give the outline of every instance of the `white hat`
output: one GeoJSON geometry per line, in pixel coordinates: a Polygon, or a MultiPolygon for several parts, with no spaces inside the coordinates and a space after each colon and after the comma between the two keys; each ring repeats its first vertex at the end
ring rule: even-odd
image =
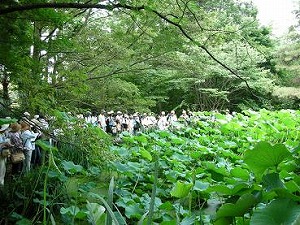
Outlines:
{"type": "Polygon", "coordinates": [[[9,124],[3,124],[2,126],[1,124],[0,132],[4,131],[9,128],[9,124]]]}
{"type": "Polygon", "coordinates": [[[24,112],[23,115],[26,116],[30,116],[30,113],[28,112],[24,112]]]}

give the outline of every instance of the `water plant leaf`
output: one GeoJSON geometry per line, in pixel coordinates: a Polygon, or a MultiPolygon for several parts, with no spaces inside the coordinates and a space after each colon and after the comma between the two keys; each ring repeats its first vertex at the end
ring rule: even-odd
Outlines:
{"type": "Polygon", "coordinates": [[[191,225],[195,224],[195,217],[193,216],[188,216],[184,218],[180,223],[180,225],[191,225]]]}
{"type": "Polygon", "coordinates": [[[152,157],[150,153],[150,152],[143,148],[141,148],[140,151],[142,157],[150,161],[152,161],[152,157]]]}
{"type": "Polygon", "coordinates": [[[132,204],[128,205],[127,205],[125,209],[125,213],[126,217],[131,218],[139,218],[137,219],[141,218],[142,214],[143,214],[143,210],[141,209],[137,203],[132,204]]]}
{"type": "Polygon", "coordinates": [[[160,131],[159,134],[159,136],[163,138],[170,137],[171,133],[167,131],[160,131]]]}
{"type": "Polygon", "coordinates": [[[230,217],[220,217],[222,218],[218,218],[214,223],[214,225],[230,225],[232,224],[232,220],[234,220],[230,217]]]}
{"type": "Polygon", "coordinates": [[[97,203],[90,203],[88,200],[86,206],[88,210],[88,221],[93,225],[99,225],[104,223],[105,211],[105,207],[97,203]]]}
{"type": "Polygon", "coordinates": [[[135,138],[133,138],[144,145],[146,145],[148,141],[147,142],[147,137],[143,135],[138,135],[140,136],[135,136],[135,138]]]}
{"type": "Polygon", "coordinates": [[[230,174],[234,177],[243,179],[244,180],[248,180],[250,178],[250,174],[249,171],[240,167],[237,167],[233,168],[231,171],[230,169],[230,174]]]}
{"type": "Polygon", "coordinates": [[[48,151],[53,151],[57,152],[58,150],[57,148],[51,145],[48,141],[42,140],[37,140],[35,143],[36,145],[42,148],[42,150],[46,151],[50,152],[48,151]]]}
{"type": "Polygon", "coordinates": [[[290,199],[276,199],[267,205],[258,209],[254,211],[252,218],[251,216],[250,224],[260,225],[273,224],[277,224],[294,225],[299,224],[300,220],[300,207],[297,203],[290,199]]]}
{"type": "Polygon", "coordinates": [[[285,185],[289,191],[289,192],[293,193],[299,191],[300,189],[300,187],[295,181],[291,180],[287,182],[286,181],[285,185]]]}
{"type": "Polygon", "coordinates": [[[83,171],[83,167],[80,165],[76,165],[71,161],[63,161],[62,163],[63,167],[65,170],[66,171],[70,173],[70,174],[79,173],[83,171]]]}
{"type": "Polygon", "coordinates": [[[210,184],[207,182],[203,182],[199,180],[196,180],[194,185],[193,190],[199,191],[203,191],[207,190],[210,184]]]}
{"type": "Polygon", "coordinates": [[[71,206],[67,208],[62,207],[61,209],[60,207],[60,213],[63,214],[67,214],[72,216],[76,216],[80,211],[80,209],[76,206],[71,206]]]}
{"type": "Polygon", "coordinates": [[[185,140],[181,138],[177,137],[172,137],[171,139],[172,143],[176,144],[177,145],[181,145],[185,143],[185,140]]]}
{"type": "Polygon", "coordinates": [[[159,209],[168,210],[173,210],[174,208],[173,204],[169,201],[168,201],[164,203],[159,206],[159,209]]]}
{"type": "Polygon", "coordinates": [[[273,146],[267,142],[259,142],[254,148],[253,150],[248,150],[245,152],[244,159],[245,162],[249,167],[256,175],[257,177],[261,177],[265,171],[265,170],[269,168],[276,167],[285,159],[291,155],[291,154],[285,146],[285,145],[281,144],[277,144],[273,146]]]}
{"type": "Polygon", "coordinates": [[[278,173],[269,173],[271,174],[266,174],[263,178],[262,183],[263,181],[263,185],[267,191],[272,191],[274,189],[281,188],[285,188],[283,182],[280,180],[279,175],[278,173]]]}
{"type": "Polygon", "coordinates": [[[184,183],[180,181],[177,181],[175,185],[172,189],[170,193],[171,195],[171,196],[179,198],[183,198],[187,196],[188,195],[190,191],[193,186],[193,184],[189,183],[184,183]]]}
{"type": "Polygon", "coordinates": [[[28,219],[24,218],[16,222],[16,225],[32,225],[33,223],[28,219]]]}
{"type": "Polygon", "coordinates": [[[143,225],[144,221],[147,216],[149,212],[150,211],[146,211],[143,215],[139,221],[137,225],[143,225]]]}
{"type": "Polygon", "coordinates": [[[227,203],[221,206],[217,212],[216,216],[218,217],[216,218],[225,217],[230,217],[243,216],[249,209],[255,205],[257,201],[255,197],[251,194],[244,194],[239,198],[235,204],[231,203],[227,203]]]}

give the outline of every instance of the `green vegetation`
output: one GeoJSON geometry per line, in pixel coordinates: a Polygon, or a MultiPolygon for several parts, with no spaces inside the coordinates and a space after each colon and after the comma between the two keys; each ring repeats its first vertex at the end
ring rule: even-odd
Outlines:
{"type": "MultiPolygon", "coordinates": [[[[49,160],[39,170],[11,183],[13,188],[6,190],[3,197],[8,199],[14,196],[14,201],[10,202],[1,201],[1,207],[8,209],[3,216],[9,221],[19,221],[18,224],[28,224],[31,219],[34,224],[41,220],[45,224],[214,224],[297,224],[300,218],[299,140],[300,111],[285,110],[275,111],[262,110],[258,112],[249,110],[230,118],[223,114],[205,112],[199,113],[188,127],[171,131],[157,131],[133,136],[125,132],[122,137],[123,142],[118,145],[111,145],[109,153],[114,155],[106,165],[100,167],[95,164],[84,166],[71,162],[66,154],[63,159],[57,149],[49,148],[47,144],[40,144],[47,153],[49,160]],[[210,119],[213,114],[217,120],[210,119]]],[[[85,149],[77,149],[75,157],[85,149]]],[[[89,160],[95,156],[87,156],[89,160]]]]}
{"type": "MultiPolygon", "coordinates": [[[[172,132],[163,131],[135,136],[124,136],[125,143],[121,146],[112,149],[123,157],[123,161],[113,162],[113,167],[121,174],[116,181],[116,205],[123,210],[129,224],[136,224],[145,212],[150,211],[149,203],[153,186],[156,186],[154,214],[151,219],[158,224],[211,224],[246,224],[292,224],[300,219],[299,196],[299,153],[298,149],[299,121],[299,111],[283,111],[271,112],[264,109],[259,112],[245,111],[245,115],[239,114],[231,120],[227,119],[225,115],[216,114],[216,123],[208,120],[197,121],[189,128],[172,132]],[[284,204],[293,209],[285,211],[280,209],[284,204]],[[158,175],[155,174],[158,167],[158,175]],[[218,207],[212,206],[218,203],[218,207]],[[273,218],[272,222],[267,218],[273,218]]],[[[210,114],[200,113],[201,117],[210,114]]]]}
{"type": "MultiPolygon", "coordinates": [[[[148,224],[172,225],[177,224],[248,224],[252,225],[279,224],[300,224],[299,133],[300,122],[299,101],[299,25],[292,26],[287,36],[275,40],[271,35],[271,29],[260,25],[257,18],[257,9],[248,1],[224,0],[167,0],[159,1],[133,0],[99,1],[4,0],[0,4],[0,117],[19,118],[24,111],[56,119],[50,121],[51,128],[56,129],[59,141],[55,147],[44,139],[37,143],[43,150],[43,164],[24,176],[9,176],[7,180],[8,188],[0,189],[0,224],[94,224],[148,224]],[[187,109],[197,112],[198,119],[182,129],[167,131],[153,131],[135,136],[123,133],[121,137],[122,142],[114,144],[112,138],[98,128],[85,125],[65,112],[78,113],[95,112],[99,113],[101,109],[134,112],[153,112],[187,109]],[[240,112],[232,119],[211,110],[227,110],[240,112]],[[214,114],[216,121],[208,120],[214,114]]],[[[11,123],[17,120],[0,119],[0,124],[11,123]]],[[[299,9],[295,14],[299,19],[299,9]]]]}
{"type": "Polygon", "coordinates": [[[1,117],[17,113],[25,109],[30,112],[49,114],[49,109],[78,112],[94,111],[98,112],[102,109],[115,110],[125,109],[131,112],[138,111],[154,111],[189,108],[195,110],[229,109],[239,111],[249,108],[257,109],[264,107],[270,109],[291,108],[298,109],[298,95],[291,92],[292,88],[298,88],[297,75],[297,48],[299,39],[296,25],[291,31],[289,35],[279,40],[274,40],[271,35],[271,28],[260,26],[257,17],[257,10],[251,3],[228,0],[200,1],[180,1],[170,0],[154,2],[150,1],[123,1],[112,3],[90,2],[75,1],[67,4],[63,1],[18,1],[8,0],[0,3],[0,43],[0,75],[2,87],[0,89],[1,117]]]}

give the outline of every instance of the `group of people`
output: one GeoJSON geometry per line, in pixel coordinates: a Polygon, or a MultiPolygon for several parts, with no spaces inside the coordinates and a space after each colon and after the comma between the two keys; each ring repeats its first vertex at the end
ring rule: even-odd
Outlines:
{"type": "MultiPolygon", "coordinates": [[[[1,125],[0,130],[0,186],[4,186],[4,180],[6,172],[7,164],[11,165],[11,175],[29,172],[32,166],[40,165],[41,161],[41,149],[34,143],[37,139],[45,136],[45,132],[48,132],[49,141],[54,143],[56,139],[55,130],[54,128],[52,135],[49,131],[49,125],[45,118],[38,115],[32,116],[27,112],[25,112],[20,120],[14,123],[1,125]],[[10,154],[20,150],[24,153],[25,159],[19,163],[6,163],[11,159],[10,154]]],[[[194,117],[190,111],[183,110],[180,116],[177,116],[174,110],[167,113],[163,110],[160,114],[156,116],[152,113],[139,113],[129,114],[118,111],[116,113],[113,111],[107,111],[102,110],[98,115],[94,115],[91,113],[86,114],[85,116],[81,114],[77,115],[77,118],[82,120],[86,124],[90,124],[99,127],[104,131],[115,136],[122,132],[126,131],[135,134],[140,131],[142,132],[153,129],[164,130],[176,128],[183,125],[189,124],[194,117]]],[[[226,115],[231,117],[233,116],[226,111],[226,115]]],[[[208,119],[214,120],[214,117],[208,119]]]]}
{"type": "MultiPolygon", "coordinates": [[[[20,120],[20,121],[9,124],[2,124],[0,128],[0,186],[3,186],[7,169],[7,165],[11,165],[11,174],[14,175],[24,173],[30,171],[32,165],[37,165],[41,163],[41,155],[40,148],[35,145],[35,141],[43,135],[42,130],[47,129],[48,125],[45,119],[41,118],[37,115],[31,118],[29,113],[25,112],[20,120]],[[12,163],[7,163],[8,160],[12,160],[10,156],[21,151],[24,155],[24,160],[12,163]]],[[[7,116],[6,120],[11,120],[7,116]]]]}
{"type": "Polygon", "coordinates": [[[171,127],[175,126],[178,119],[187,123],[191,115],[184,110],[183,111],[179,118],[177,116],[174,110],[167,113],[163,110],[157,117],[152,113],[145,113],[141,114],[137,112],[138,113],[130,114],[123,113],[120,111],[115,112],[111,111],[106,112],[103,109],[99,115],[93,115],[89,113],[84,117],[81,113],[77,118],[84,119],[87,124],[91,124],[97,126],[101,128],[106,132],[115,135],[124,131],[127,131],[133,134],[139,131],[144,131],[150,129],[154,129],[165,130],[171,127]]]}
{"type": "MultiPolygon", "coordinates": [[[[4,186],[4,181],[8,164],[10,167],[11,175],[27,173],[34,166],[41,164],[41,150],[34,142],[45,134],[43,133],[48,130],[49,126],[48,122],[45,119],[38,115],[31,116],[28,112],[25,112],[22,118],[17,122],[1,125],[0,130],[0,186],[4,186]],[[13,163],[11,157],[12,154],[21,150],[24,154],[25,159],[17,163],[13,163]]],[[[165,130],[175,125],[178,119],[182,121],[187,122],[190,116],[184,109],[179,119],[173,110],[168,113],[162,112],[157,117],[153,113],[147,114],[148,113],[139,114],[141,113],[128,114],[117,111],[115,114],[113,110],[108,112],[102,110],[100,114],[96,116],[89,114],[85,116],[78,114],[78,118],[82,119],[87,124],[91,124],[100,128],[106,132],[115,135],[124,131],[134,134],[139,131],[144,131],[150,129],[156,129],[165,130]]],[[[10,120],[10,117],[5,119],[10,120]]]]}

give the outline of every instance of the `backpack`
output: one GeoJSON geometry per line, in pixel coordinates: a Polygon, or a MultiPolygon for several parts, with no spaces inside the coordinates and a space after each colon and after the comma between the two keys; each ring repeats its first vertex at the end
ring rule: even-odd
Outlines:
{"type": "Polygon", "coordinates": [[[140,128],[141,126],[141,124],[137,121],[135,119],[133,128],[136,130],[140,128]]]}
{"type": "Polygon", "coordinates": [[[113,118],[109,118],[108,125],[111,126],[115,126],[115,120],[114,122],[113,118]]]}

